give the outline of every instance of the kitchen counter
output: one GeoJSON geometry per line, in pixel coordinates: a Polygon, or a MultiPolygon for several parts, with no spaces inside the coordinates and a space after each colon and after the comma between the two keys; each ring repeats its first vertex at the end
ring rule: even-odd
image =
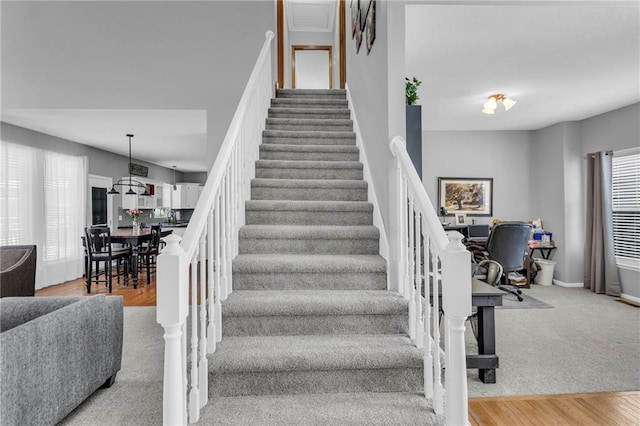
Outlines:
{"type": "Polygon", "coordinates": [[[175,222],[177,223],[162,222],[161,224],[162,228],[185,228],[188,226],[188,222],[175,222]]]}

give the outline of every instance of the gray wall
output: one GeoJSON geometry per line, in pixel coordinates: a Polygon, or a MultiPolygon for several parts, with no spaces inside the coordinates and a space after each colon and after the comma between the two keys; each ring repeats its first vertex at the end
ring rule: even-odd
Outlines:
{"type": "MultiPolygon", "coordinates": [[[[546,230],[551,231],[558,247],[552,258],[556,261],[554,278],[563,284],[580,285],[583,281],[583,260],[585,208],[586,153],[602,150],[621,150],[640,146],[640,104],[636,104],[580,121],[560,123],[537,131],[473,132],[423,131],[423,183],[433,203],[437,203],[437,176],[494,177],[494,218],[524,220],[542,218],[546,230]]],[[[620,269],[623,293],[640,299],[640,272],[626,269],[620,269]]],[[[487,221],[491,218],[480,218],[479,222],[487,221]]]]}
{"type": "MultiPolygon", "coordinates": [[[[389,113],[387,87],[388,86],[387,29],[386,13],[389,2],[377,2],[376,39],[369,55],[366,55],[366,46],[361,46],[360,52],[356,54],[355,40],[348,37],[346,45],[347,85],[350,91],[353,103],[353,109],[358,121],[370,169],[373,171],[372,183],[382,209],[381,214],[387,228],[389,212],[384,207],[390,205],[390,193],[387,171],[392,163],[392,157],[389,148],[389,132],[388,119],[389,113]]],[[[347,34],[351,35],[350,20],[350,11],[347,7],[346,16],[347,34]]],[[[400,85],[399,90],[403,91],[405,87],[400,85]]]]}
{"type": "MultiPolygon", "coordinates": [[[[123,156],[52,136],[2,122],[0,122],[0,133],[2,141],[18,144],[69,155],[88,157],[88,174],[111,177],[114,183],[120,178],[128,175],[128,157],[123,156]]],[[[148,179],[169,183],[173,182],[173,169],[164,168],[133,158],[134,162],[148,167],[148,179]]],[[[118,224],[117,211],[122,204],[121,195],[114,195],[114,207],[112,223],[118,224]]],[[[186,177],[180,172],[176,172],[176,181],[183,181],[186,177]]]]}
{"type": "Polygon", "coordinates": [[[2,108],[135,109],[203,109],[207,111],[207,144],[198,155],[206,156],[210,168],[213,163],[268,30],[274,30],[275,1],[153,2],[141,1],[105,2],[2,2],[2,108]]]}
{"type": "Polygon", "coordinates": [[[530,174],[530,184],[532,197],[531,215],[542,218],[545,230],[553,233],[553,238],[558,248],[552,256],[556,263],[554,277],[562,282],[571,283],[581,283],[583,279],[582,257],[584,236],[584,204],[581,183],[581,166],[575,162],[576,147],[580,144],[578,123],[561,123],[532,133],[531,162],[535,165],[530,174]]]}
{"type": "Polygon", "coordinates": [[[529,185],[529,169],[537,167],[530,159],[530,133],[525,131],[510,131],[506,132],[492,131],[423,131],[423,184],[435,207],[438,201],[437,184],[438,177],[480,177],[493,178],[493,215],[489,217],[482,216],[474,217],[478,223],[490,223],[493,218],[504,220],[525,220],[536,219],[531,213],[531,195],[529,185]]]}

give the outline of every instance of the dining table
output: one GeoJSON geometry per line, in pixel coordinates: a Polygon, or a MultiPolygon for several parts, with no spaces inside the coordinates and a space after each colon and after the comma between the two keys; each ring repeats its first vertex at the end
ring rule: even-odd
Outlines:
{"type": "MultiPolygon", "coordinates": [[[[141,244],[151,240],[152,236],[151,232],[149,228],[143,228],[136,232],[132,229],[119,229],[111,233],[111,242],[130,245],[132,249],[132,272],[133,288],[137,290],[138,278],[138,251],[141,244]]],[[[173,230],[160,230],[160,236],[161,238],[171,234],[173,230]]]]}

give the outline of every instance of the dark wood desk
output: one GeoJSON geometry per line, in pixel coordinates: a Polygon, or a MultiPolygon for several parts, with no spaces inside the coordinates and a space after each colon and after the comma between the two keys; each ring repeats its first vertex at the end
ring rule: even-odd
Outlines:
{"type": "Polygon", "coordinates": [[[543,259],[548,260],[551,254],[556,248],[555,246],[539,246],[537,247],[529,247],[530,253],[529,252],[529,257],[533,258],[533,254],[536,250],[540,251],[541,254],[543,259]]]}
{"type": "MultiPolygon", "coordinates": [[[[133,229],[119,229],[111,234],[111,242],[113,243],[130,244],[132,248],[132,264],[133,286],[136,290],[138,282],[138,249],[141,244],[146,241],[150,241],[152,236],[149,229],[141,229],[138,234],[133,234],[133,229]]],[[[160,236],[163,237],[172,233],[172,230],[161,230],[160,236]]]]}
{"type": "Polygon", "coordinates": [[[484,383],[496,383],[496,370],[499,366],[499,358],[496,354],[495,341],[495,306],[501,306],[504,292],[479,280],[472,278],[472,305],[477,307],[478,334],[477,338],[478,342],[478,354],[467,354],[466,359],[467,369],[479,369],[479,378],[484,383]]]}
{"type": "MultiPolygon", "coordinates": [[[[484,383],[496,383],[496,369],[499,365],[499,359],[495,351],[495,306],[501,306],[504,292],[475,278],[472,278],[472,306],[477,307],[477,312],[478,330],[477,334],[478,346],[478,354],[466,354],[466,361],[467,369],[479,369],[479,378],[484,383]]],[[[442,294],[440,290],[439,296],[440,302],[442,302],[442,294]]]]}

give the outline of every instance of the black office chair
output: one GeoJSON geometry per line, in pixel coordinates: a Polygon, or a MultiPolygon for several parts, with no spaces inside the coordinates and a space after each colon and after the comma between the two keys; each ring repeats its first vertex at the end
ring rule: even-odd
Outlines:
{"type": "Polygon", "coordinates": [[[83,243],[85,254],[85,270],[87,293],[91,292],[91,285],[94,280],[96,284],[103,282],[108,285],[109,293],[112,293],[113,266],[113,262],[116,261],[116,272],[117,282],[120,283],[120,276],[124,276],[124,284],[128,285],[128,264],[131,253],[131,248],[122,248],[116,249],[112,248],[110,230],[108,227],[90,227],[85,229],[85,236],[83,243]],[[101,262],[104,262],[104,280],[99,279],[100,274],[99,267],[101,262]],[[95,277],[93,274],[93,265],[95,261],[95,277]]]}
{"type": "MultiPolygon", "coordinates": [[[[516,296],[519,301],[523,301],[521,288],[509,284],[509,274],[518,271],[529,268],[528,262],[525,262],[526,252],[531,231],[531,226],[525,222],[500,222],[492,228],[486,247],[472,246],[467,247],[473,252],[472,259],[475,264],[473,276],[497,287],[516,296]],[[500,273],[492,262],[497,262],[502,269],[500,273]],[[489,277],[493,274],[494,278],[489,277]]],[[[527,280],[529,274],[527,270],[527,280]]]]}

